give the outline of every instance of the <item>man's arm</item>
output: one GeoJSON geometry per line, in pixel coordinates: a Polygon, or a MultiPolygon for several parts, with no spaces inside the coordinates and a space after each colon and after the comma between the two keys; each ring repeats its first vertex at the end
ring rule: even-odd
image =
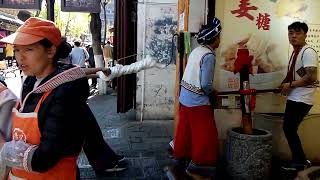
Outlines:
{"type": "Polygon", "coordinates": [[[109,76],[111,74],[111,70],[108,68],[100,67],[96,67],[98,68],[82,68],[82,69],[85,73],[87,78],[99,78],[99,75],[95,74],[100,71],[104,73],[105,76],[109,76]]]}
{"type": "Polygon", "coordinates": [[[303,79],[292,81],[291,83],[289,82],[284,83],[280,85],[280,88],[282,88],[281,93],[281,94],[286,95],[290,92],[291,88],[298,87],[302,87],[310,85],[313,85],[317,80],[317,67],[309,66],[311,67],[306,67],[304,68],[305,74],[302,78],[303,79]]]}
{"type": "Polygon", "coordinates": [[[288,81],[287,75],[281,83],[282,84],[289,82],[288,81]]]}
{"type": "Polygon", "coordinates": [[[301,78],[303,79],[292,81],[291,86],[292,87],[301,87],[305,86],[312,85],[317,81],[317,67],[309,66],[311,67],[305,67],[304,69],[306,74],[301,78]]]}

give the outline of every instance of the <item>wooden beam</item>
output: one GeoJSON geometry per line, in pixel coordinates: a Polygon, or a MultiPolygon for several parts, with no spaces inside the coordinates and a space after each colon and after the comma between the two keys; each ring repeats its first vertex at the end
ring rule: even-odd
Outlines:
{"type": "Polygon", "coordinates": [[[54,16],[54,6],[55,0],[46,0],[47,6],[47,19],[53,21],[53,22],[55,21],[54,16]]]}

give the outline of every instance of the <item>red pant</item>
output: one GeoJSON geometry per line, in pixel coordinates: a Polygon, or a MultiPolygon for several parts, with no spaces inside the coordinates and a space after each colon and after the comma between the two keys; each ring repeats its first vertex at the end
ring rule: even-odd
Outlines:
{"type": "Polygon", "coordinates": [[[215,165],[217,160],[218,152],[218,144],[217,131],[214,119],[214,115],[212,109],[210,105],[199,106],[193,107],[187,107],[180,104],[179,115],[179,120],[176,131],[176,135],[174,141],[174,157],[177,159],[186,158],[190,159],[195,163],[199,165],[215,165]]]}

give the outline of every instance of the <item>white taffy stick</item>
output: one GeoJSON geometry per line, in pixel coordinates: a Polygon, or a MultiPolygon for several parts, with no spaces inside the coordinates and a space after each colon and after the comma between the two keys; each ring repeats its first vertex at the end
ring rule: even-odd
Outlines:
{"type": "Polygon", "coordinates": [[[119,77],[123,75],[135,73],[139,72],[139,71],[155,67],[160,68],[164,68],[165,66],[165,64],[160,64],[158,63],[153,59],[149,56],[146,57],[146,58],[137,62],[133,63],[129,65],[123,65],[117,64],[117,65],[110,68],[111,72],[112,73],[108,76],[104,76],[106,75],[101,71],[98,72],[99,78],[103,79],[101,80],[109,81],[117,77],[119,77]]]}

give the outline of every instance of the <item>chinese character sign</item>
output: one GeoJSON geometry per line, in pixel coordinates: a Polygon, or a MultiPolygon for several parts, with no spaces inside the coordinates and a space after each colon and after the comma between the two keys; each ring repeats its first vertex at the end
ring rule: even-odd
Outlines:
{"type": "MultiPolygon", "coordinates": [[[[239,3],[239,9],[233,10],[231,10],[231,13],[236,15],[237,18],[246,18],[252,21],[256,20],[255,19],[254,16],[248,11],[259,11],[259,8],[255,6],[250,6],[250,0],[240,0],[239,3]]],[[[256,19],[257,23],[256,24],[258,28],[258,29],[265,30],[269,30],[270,19],[270,15],[267,13],[259,13],[256,19]]]]}
{"type": "Polygon", "coordinates": [[[306,41],[309,45],[317,51],[318,55],[318,59],[320,60],[320,24],[309,24],[309,29],[306,41]]]}
{"type": "Polygon", "coordinates": [[[240,17],[238,18],[244,17],[248,18],[250,20],[254,20],[254,17],[248,12],[252,10],[256,10],[259,9],[255,6],[250,6],[249,0],[240,0],[239,9],[233,10],[230,12],[233,14],[237,14],[236,17],[240,17]]]}
{"type": "Polygon", "coordinates": [[[260,12],[257,18],[257,24],[256,24],[258,28],[258,29],[269,30],[270,24],[270,15],[268,13],[262,14],[260,12]]]}

